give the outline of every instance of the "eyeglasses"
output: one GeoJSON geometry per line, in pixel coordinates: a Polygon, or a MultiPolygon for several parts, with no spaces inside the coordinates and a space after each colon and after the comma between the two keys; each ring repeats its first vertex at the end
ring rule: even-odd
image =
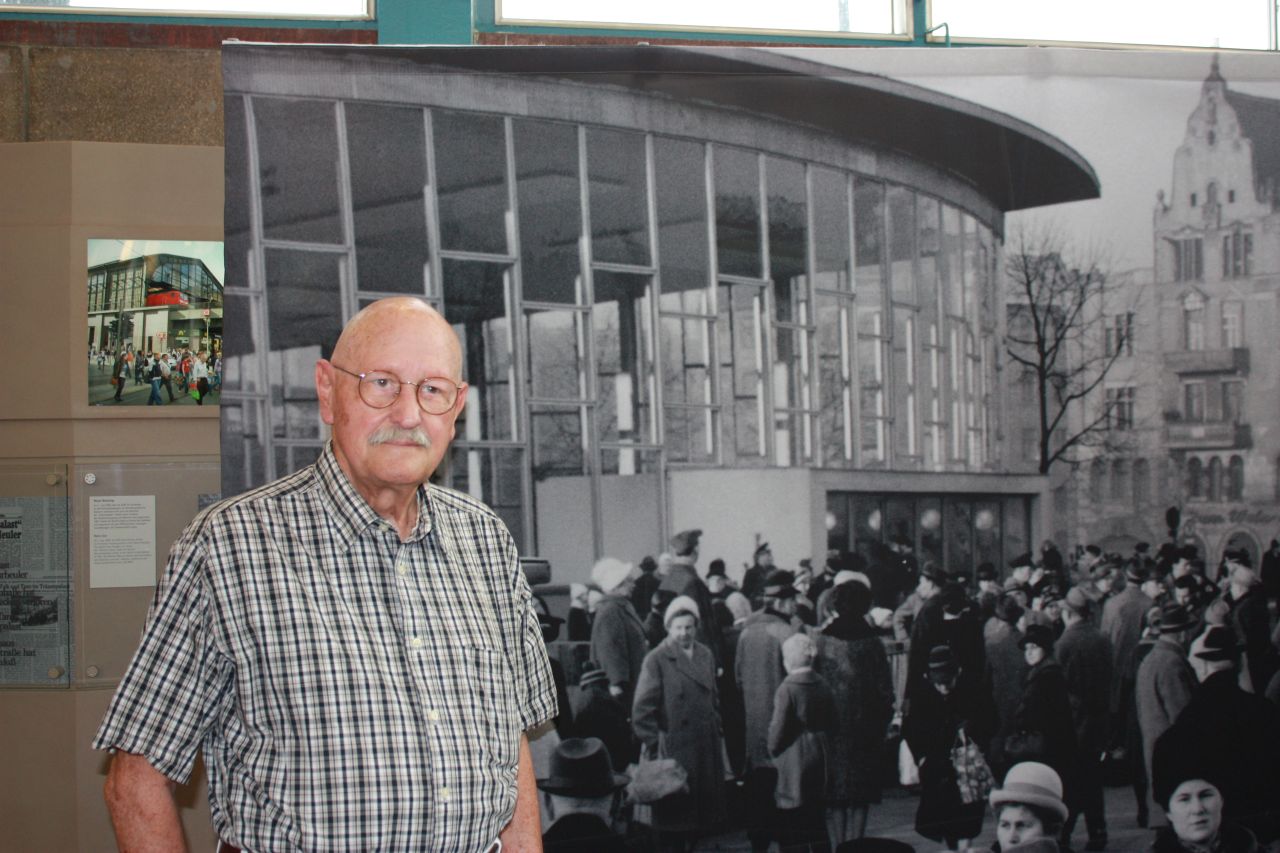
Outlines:
{"type": "Polygon", "coordinates": [[[358,392],[362,400],[371,407],[381,409],[389,407],[398,399],[403,385],[414,386],[417,390],[416,397],[421,408],[428,414],[439,415],[449,412],[455,405],[460,389],[459,385],[445,378],[436,377],[425,379],[419,383],[403,381],[391,373],[380,371],[357,373],[333,364],[334,368],[358,379],[358,392]]]}

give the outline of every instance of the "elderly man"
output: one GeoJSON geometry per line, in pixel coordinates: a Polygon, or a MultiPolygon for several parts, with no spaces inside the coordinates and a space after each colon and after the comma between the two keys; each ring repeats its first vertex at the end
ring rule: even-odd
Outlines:
{"type": "Polygon", "coordinates": [[[320,416],[331,428],[331,440],[314,466],[215,505],[198,515],[174,546],[141,642],[93,744],[114,752],[105,792],[120,849],[186,850],[172,788],[187,781],[198,752],[209,771],[212,820],[224,850],[443,850],[537,849],[540,838],[537,791],[525,731],[554,717],[557,702],[539,625],[511,536],[496,514],[468,496],[427,483],[446,452],[466,398],[460,343],[445,318],[419,299],[400,297],[376,302],[351,318],[329,358],[317,361],[315,376],[320,416]]]}
{"type": "Polygon", "coordinates": [[[621,797],[621,791],[629,781],[628,777],[615,772],[608,752],[602,740],[592,737],[568,739],[560,743],[552,755],[549,777],[538,780],[538,786],[544,793],[547,810],[551,823],[542,838],[545,853],[629,853],[640,850],[640,846],[614,830],[613,824],[621,797]]]}

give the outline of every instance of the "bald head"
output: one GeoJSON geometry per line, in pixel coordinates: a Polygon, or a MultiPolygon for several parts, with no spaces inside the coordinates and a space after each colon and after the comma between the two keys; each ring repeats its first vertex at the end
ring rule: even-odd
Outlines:
{"type": "Polygon", "coordinates": [[[340,364],[363,364],[363,358],[375,344],[385,339],[391,332],[407,327],[420,328],[425,336],[439,336],[448,347],[451,355],[449,371],[443,377],[457,381],[461,379],[461,346],[456,334],[446,319],[434,308],[420,298],[405,296],[381,299],[365,307],[349,320],[337,341],[330,361],[340,364]]]}

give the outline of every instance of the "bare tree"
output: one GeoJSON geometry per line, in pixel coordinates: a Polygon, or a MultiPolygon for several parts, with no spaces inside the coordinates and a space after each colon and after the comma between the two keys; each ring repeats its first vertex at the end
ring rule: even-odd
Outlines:
{"type": "Polygon", "coordinates": [[[1076,448],[1110,446],[1114,440],[1110,427],[1120,401],[1100,393],[1109,373],[1129,345],[1132,328],[1109,326],[1108,302],[1115,303],[1115,294],[1129,297],[1119,276],[1111,276],[1096,253],[1086,252],[1080,257],[1069,257],[1070,249],[1058,231],[1051,226],[1015,231],[1006,243],[1005,270],[1009,290],[1006,347],[1009,356],[1030,386],[1038,435],[1038,471],[1045,474],[1059,460],[1074,461],[1076,448]]]}

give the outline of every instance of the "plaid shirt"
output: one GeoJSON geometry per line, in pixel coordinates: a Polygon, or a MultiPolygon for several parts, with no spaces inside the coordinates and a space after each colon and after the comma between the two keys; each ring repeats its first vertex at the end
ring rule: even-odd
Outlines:
{"type": "Polygon", "coordinates": [[[425,485],[418,490],[419,520],[407,543],[354,490],[328,447],[315,466],[202,511],[174,546],[135,658],[125,674],[93,745],[140,754],[168,778],[185,783],[199,751],[206,761],[213,826],[223,840],[249,851],[483,851],[513,816],[519,734],[556,714],[555,693],[540,629],[509,532],[491,510],[461,493],[425,485]]]}

